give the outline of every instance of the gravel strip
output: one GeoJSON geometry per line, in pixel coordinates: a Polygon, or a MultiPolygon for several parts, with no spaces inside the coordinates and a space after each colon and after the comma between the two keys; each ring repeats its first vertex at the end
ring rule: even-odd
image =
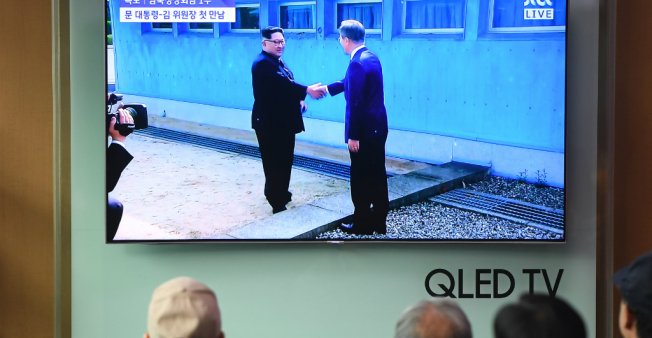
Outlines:
{"type": "MultiPolygon", "coordinates": [[[[344,233],[338,229],[320,234],[316,239],[325,240],[341,240],[345,239],[364,240],[376,239],[383,240],[487,240],[559,240],[563,239],[562,235],[487,215],[449,207],[430,201],[425,201],[391,210],[387,219],[388,231],[386,235],[351,235],[344,233]]],[[[491,176],[486,180],[469,186],[466,188],[558,209],[563,209],[564,195],[563,189],[547,187],[538,187],[533,184],[491,176]]]]}
{"type": "Polygon", "coordinates": [[[486,180],[475,183],[466,188],[485,193],[497,195],[508,198],[516,199],[522,201],[542,206],[564,210],[564,190],[560,188],[550,187],[540,187],[534,184],[527,183],[495,176],[491,176],[486,180]]]}

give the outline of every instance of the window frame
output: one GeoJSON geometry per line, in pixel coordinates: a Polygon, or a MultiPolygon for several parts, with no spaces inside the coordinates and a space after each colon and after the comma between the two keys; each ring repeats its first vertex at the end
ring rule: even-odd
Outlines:
{"type": "Polygon", "coordinates": [[[259,10],[258,24],[259,28],[249,28],[245,29],[239,28],[234,28],[232,27],[233,23],[229,23],[229,31],[235,33],[256,33],[260,32],[260,15],[261,7],[260,3],[241,3],[235,5],[236,11],[237,13],[237,8],[258,8],[259,10]]]}
{"type": "Polygon", "coordinates": [[[149,24],[150,32],[161,33],[173,33],[174,31],[174,23],[170,22],[150,22],[149,24]],[[166,28],[154,27],[155,24],[170,24],[170,28],[166,28]]]}
{"type": "Polygon", "coordinates": [[[277,14],[277,18],[278,26],[282,28],[285,32],[292,33],[315,33],[317,25],[317,1],[298,1],[294,2],[290,1],[278,2],[277,14]],[[282,27],[281,18],[281,7],[286,6],[291,6],[294,5],[312,5],[312,18],[313,28],[305,29],[306,28],[296,29],[291,29],[282,27]]]}
{"type": "MultiPolygon", "coordinates": [[[[567,24],[563,26],[532,26],[524,27],[526,26],[518,27],[493,27],[495,0],[487,0],[487,33],[510,34],[516,33],[517,34],[522,34],[527,33],[531,34],[554,33],[565,33],[567,30],[567,24]]],[[[566,20],[568,17],[568,1],[566,0],[566,20]]]]}
{"type": "Polygon", "coordinates": [[[357,0],[335,0],[332,2],[334,19],[333,22],[333,31],[337,33],[339,31],[338,20],[338,8],[337,8],[339,4],[364,4],[368,3],[375,4],[381,4],[381,13],[380,20],[381,26],[379,29],[365,28],[365,34],[369,34],[378,35],[382,34],[383,25],[384,19],[384,1],[380,0],[365,0],[361,1],[357,0]]]}
{"type": "Polygon", "coordinates": [[[215,23],[211,22],[189,22],[188,25],[188,32],[192,33],[203,34],[213,34],[215,30],[215,23]],[[198,23],[196,24],[205,23],[209,23],[211,24],[211,28],[192,28],[191,25],[193,23],[198,23]]]}
{"type": "Polygon", "coordinates": [[[449,35],[464,35],[466,28],[466,22],[467,16],[468,0],[461,0],[464,2],[463,15],[463,27],[459,28],[430,28],[414,29],[406,28],[407,24],[407,6],[408,2],[421,2],[424,0],[403,0],[402,3],[401,33],[402,34],[426,34],[449,35]]]}

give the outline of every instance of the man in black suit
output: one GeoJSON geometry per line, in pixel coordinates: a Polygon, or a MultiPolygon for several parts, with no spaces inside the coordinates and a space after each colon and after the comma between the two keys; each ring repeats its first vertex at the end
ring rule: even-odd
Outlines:
{"type": "Polygon", "coordinates": [[[307,94],[316,99],[323,97],[324,91],[316,89],[320,84],[305,86],[295,82],[293,74],[285,63],[281,59],[286,43],[282,29],[278,27],[268,27],[261,30],[262,38],[262,51],[254,61],[251,70],[254,101],[252,112],[252,128],[255,130],[261,155],[265,178],[264,194],[272,207],[274,213],[286,210],[286,205],[291,199],[292,194],[288,191],[292,167],[295,143],[295,135],[305,130],[301,114],[307,109],[304,100],[307,94]]]}
{"type": "Polygon", "coordinates": [[[344,224],[341,228],[344,232],[359,234],[386,233],[386,219],[389,207],[387,181],[385,163],[385,147],[388,131],[387,115],[384,100],[382,67],[378,57],[364,46],[365,28],[360,22],[353,20],[344,20],[339,29],[339,41],[345,52],[351,59],[344,79],[333,83],[327,86],[328,93],[333,96],[344,91],[346,102],[345,129],[345,139],[350,153],[351,165],[351,195],[354,206],[353,224],[344,224]]]}
{"type": "MultiPolygon", "coordinates": [[[[111,116],[108,132],[112,139],[106,153],[106,166],[107,174],[106,179],[107,193],[111,192],[117,184],[122,172],[134,157],[127,151],[125,146],[126,136],[121,134],[115,128],[116,118],[111,116]]],[[[117,232],[118,228],[123,212],[123,206],[120,201],[108,195],[107,216],[106,240],[111,241],[117,232]]],[[[133,124],[134,122],[130,114],[122,109],[118,109],[118,114],[120,119],[120,123],[125,124],[133,124]]]]}

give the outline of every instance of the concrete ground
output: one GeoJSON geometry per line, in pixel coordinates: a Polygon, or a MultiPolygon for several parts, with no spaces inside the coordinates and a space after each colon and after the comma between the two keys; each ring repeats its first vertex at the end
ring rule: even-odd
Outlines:
{"type": "MultiPolygon", "coordinates": [[[[135,133],[128,137],[126,145],[135,158],[125,170],[116,188],[111,195],[121,200],[126,208],[115,240],[177,240],[234,238],[232,234],[237,233],[248,224],[257,224],[254,229],[262,229],[261,224],[277,222],[292,223],[294,209],[331,196],[338,196],[339,204],[350,204],[348,181],[294,168],[290,188],[293,193],[293,201],[288,204],[288,211],[272,216],[271,208],[263,195],[264,177],[260,160],[234,154],[148,137],[135,133]]],[[[215,127],[160,117],[151,117],[150,124],[160,127],[257,145],[254,132],[215,127]]],[[[295,153],[348,163],[348,153],[344,147],[338,149],[298,141],[295,153]]],[[[405,174],[428,166],[418,162],[387,158],[388,171],[395,174],[405,174]]],[[[252,233],[250,228],[244,233],[252,233]]],[[[309,215],[299,211],[302,216],[309,215]]]]}

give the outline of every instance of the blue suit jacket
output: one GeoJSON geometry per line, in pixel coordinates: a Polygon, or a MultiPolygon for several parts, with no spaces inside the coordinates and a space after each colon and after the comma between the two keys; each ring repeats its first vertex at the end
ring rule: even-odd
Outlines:
{"type": "Polygon", "coordinates": [[[349,140],[383,140],[387,137],[388,127],[386,109],[384,103],[383,77],[381,64],[377,56],[364,47],[355,53],[349,65],[344,79],[328,85],[328,90],[331,96],[344,92],[346,101],[345,134],[345,143],[349,140]]]}

